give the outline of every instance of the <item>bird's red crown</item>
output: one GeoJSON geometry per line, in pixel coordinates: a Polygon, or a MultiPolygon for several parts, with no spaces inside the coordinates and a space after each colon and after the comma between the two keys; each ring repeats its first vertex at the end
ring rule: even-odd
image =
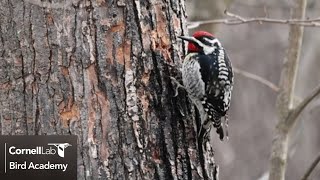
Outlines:
{"type": "Polygon", "coordinates": [[[205,36],[214,37],[214,35],[208,32],[204,31],[197,31],[193,34],[193,38],[194,36],[196,38],[205,36]]]}

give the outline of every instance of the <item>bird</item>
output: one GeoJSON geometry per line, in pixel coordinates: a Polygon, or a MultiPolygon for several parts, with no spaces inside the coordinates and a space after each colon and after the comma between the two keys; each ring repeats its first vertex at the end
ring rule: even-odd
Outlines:
{"type": "Polygon", "coordinates": [[[226,52],[221,43],[213,34],[205,31],[197,31],[191,36],[178,36],[178,38],[188,42],[187,54],[184,59],[182,65],[182,79],[183,85],[186,90],[189,97],[198,110],[201,121],[201,125],[198,129],[198,138],[202,140],[207,139],[212,126],[213,125],[222,142],[226,136],[228,139],[228,133],[227,129],[228,123],[228,111],[230,107],[231,98],[234,82],[233,78],[234,76],[231,63],[226,52]],[[225,123],[225,129],[222,127],[225,123]],[[224,117],[224,123],[222,120],[224,117]]]}

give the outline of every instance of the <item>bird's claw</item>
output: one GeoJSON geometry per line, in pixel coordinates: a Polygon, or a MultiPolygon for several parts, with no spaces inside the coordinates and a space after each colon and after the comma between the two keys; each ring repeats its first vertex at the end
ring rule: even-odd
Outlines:
{"type": "Polygon", "coordinates": [[[180,88],[185,89],[185,87],[178,82],[175,78],[170,76],[171,81],[175,83],[177,85],[175,89],[175,93],[174,97],[178,96],[178,89],[180,88]]]}

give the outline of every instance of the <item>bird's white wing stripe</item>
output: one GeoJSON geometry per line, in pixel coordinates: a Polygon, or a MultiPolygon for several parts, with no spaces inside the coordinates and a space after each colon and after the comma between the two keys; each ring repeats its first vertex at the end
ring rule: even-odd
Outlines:
{"type": "Polygon", "coordinates": [[[227,80],[229,78],[225,75],[223,74],[221,74],[219,75],[218,76],[219,79],[227,80]]]}
{"type": "Polygon", "coordinates": [[[219,67],[219,71],[227,71],[229,70],[225,67],[219,67]]]}
{"type": "Polygon", "coordinates": [[[224,49],[220,49],[219,51],[218,58],[218,64],[219,68],[218,79],[224,80],[224,83],[226,83],[230,84],[230,81],[228,81],[228,77],[229,73],[227,67],[226,69],[225,56],[224,49]]]}
{"type": "MultiPolygon", "coordinates": [[[[228,71],[220,71],[221,75],[224,74],[224,75],[228,75],[229,74],[228,71]]],[[[220,69],[219,68],[219,70],[220,70],[220,69]]]]}

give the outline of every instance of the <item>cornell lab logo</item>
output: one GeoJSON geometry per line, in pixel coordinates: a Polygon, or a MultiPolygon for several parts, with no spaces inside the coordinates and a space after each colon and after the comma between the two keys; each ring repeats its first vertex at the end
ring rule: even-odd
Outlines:
{"type": "Polygon", "coordinates": [[[64,150],[68,147],[72,145],[68,143],[50,143],[47,145],[52,145],[56,147],[57,147],[57,151],[59,156],[63,158],[64,158],[64,150]]]}
{"type": "Polygon", "coordinates": [[[0,136],[0,180],[31,179],[38,179],[45,176],[48,179],[71,180],[77,180],[77,136],[73,135],[20,135],[18,136],[0,136]]]}

